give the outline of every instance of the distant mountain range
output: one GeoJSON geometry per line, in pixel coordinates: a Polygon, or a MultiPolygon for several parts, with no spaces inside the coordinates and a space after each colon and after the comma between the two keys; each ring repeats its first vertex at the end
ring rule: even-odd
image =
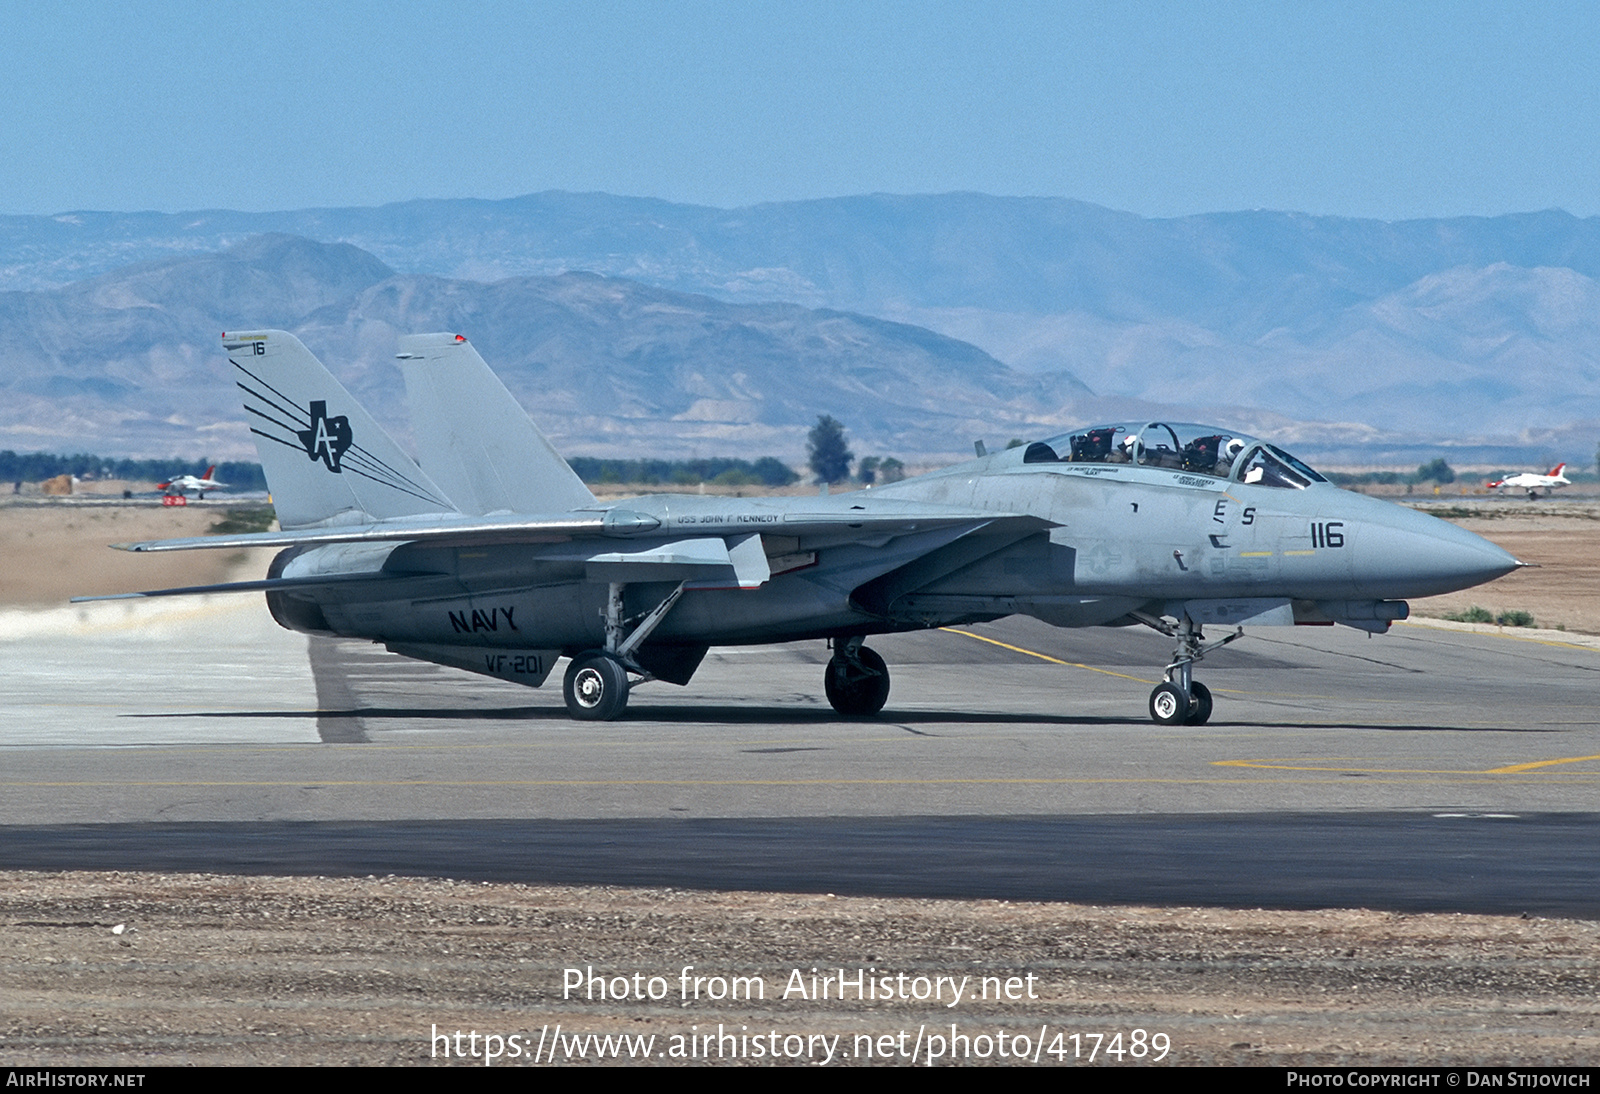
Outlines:
{"type": "Polygon", "coordinates": [[[0,218],[0,385],[28,405],[26,415],[0,409],[0,446],[16,446],[17,430],[111,429],[130,453],[211,425],[218,410],[191,381],[215,366],[218,324],[285,325],[353,376],[390,416],[397,406],[384,341],[403,329],[463,329],[520,395],[548,409],[551,430],[571,449],[688,454],[731,444],[796,453],[795,430],[825,411],[843,419],[873,452],[959,452],[977,435],[995,442],[1113,413],[1177,415],[1273,432],[1313,455],[1349,463],[1399,462],[1432,450],[1488,461],[1589,463],[1600,426],[1600,221],[1555,212],[1395,223],[1258,211],[1155,220],[1061,199],[877,195],[726,210],[599,194],[544,193],[505,201],[419,201],[366,209],[0,218]],[[166,395],[113,423],[107,413],[165,384],[166,395]],[[284,233],[338,247],[247,240],[263,232],[284,233]]]}
{"type": "Polygon", "coordinates": [[[477,282],[396,273],[358,247],[269,234],[215,253],[138,264],[49,291],[0,293],[0,447],[163,453],[203,448],[212,457],[242,456],[253,449],[218,337],[224,329],[280,327],[297,333],[386,426],[402,437],[408,433],[403,381],[393,359],[397,334],[431,330],[465,331],[506,383],[565,452],[592,455],[778,455],[799,461],[808,427],[824,412],[848,423],[859,455],[921,456],[966,448],[974,437],[1050,433],[1091,393],[1069,373],[1029,374],[1010,369],[975,347],[911,325],[792,304],[734,304],[586,273],[477,282]]]}

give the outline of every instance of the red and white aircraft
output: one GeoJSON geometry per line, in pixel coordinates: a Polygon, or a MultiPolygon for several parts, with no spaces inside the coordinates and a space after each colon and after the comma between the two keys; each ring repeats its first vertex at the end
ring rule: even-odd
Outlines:
{"type": "Polygon", "coordinates": [[[228,485],[212,479],[217,465],[208,467],[203,477],[196,477],[188,474],[174,477],[168,481],[155,484],[161,490],[169,497],[184,498],[189,491],[194,491],[198,499],[203,500],[207,490],[224,489],[228,485]]]}
{"type": "Polygon", "coordinates": [[[1528,499],[1534,501],[1541,489],[1547,497],[1553,488],[1570,484],[1570,480],[1563,474],[1566,465],[1563,461],[1545,474],[1529,473],[1518,473],[1487,484],[1488,487],[1503,490],[1508,487],[1527,491],[1528,499]]]}

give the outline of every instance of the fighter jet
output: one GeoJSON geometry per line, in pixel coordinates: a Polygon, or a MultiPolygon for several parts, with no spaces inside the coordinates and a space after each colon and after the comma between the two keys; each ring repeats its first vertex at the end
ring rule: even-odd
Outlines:
{"type": "Polygon", "coordinates": [[[1564,470],[1567,465],[1563,462],[1557,465],[1546,474],[1528,473],[1519,473],[1485,484],[1490,488],[1495,488],[1503,491],[1507,488],[1526,490],[1528,501],[1536,500],[1541,489],[1547,497],[1554,488],[1570,484],[1570,480],[1565,477],[1564,470]]]}
{"type": "Polygon", "coordinates": [[[196,492],[198,499],[204,500],[206,490],[226,489],[227,484],[213,480],[216,465],[209,466],[203,476],[179,475],[165,482],[157,483],[156,487],[169,497],[185,497],[190,490],[196,492]]]}
{"type": "Polygon", "coordinates": [[[1480,537],[1413,510],[1341,490],[1277,445],[1224,428],[1171,422],[1122,422],[1085,427],[883,487],[822,497],[752,498],[664,495],[601,502],[586,488],[461,334],[404,337],[400,353],[421,461],[419,468],[291,334],[271,330],[223,335],[283,531],[118,545],[133,552],[279,546],[265,580],[127,594],[135,597],[257,589],[280,625],[302,633],[371,640],[398,654],[538,687],[565,656],[564,703],[574,719],[614,719],[625,711],[632,685],[648,679],[688,685],[710,646],[819,640],[832,648],[822,688],[840,715],[872,716],[886,705],[890,670],[863,641],[871,635],[1029,615],[1059,627],[1145,626],[1173,638],[1176,650],[1148,704],[1156,723],[1202,725],[1213,713],[1212,693],[1192,676],[1193,664],[1254,626],[1339,623],[1378,634],[1409,613],[1404,599],[1473,587],[1518,568],[1518,559],[1480,537]],[[1208,641],[1205,626],[1232,630],[1208,641]]]}

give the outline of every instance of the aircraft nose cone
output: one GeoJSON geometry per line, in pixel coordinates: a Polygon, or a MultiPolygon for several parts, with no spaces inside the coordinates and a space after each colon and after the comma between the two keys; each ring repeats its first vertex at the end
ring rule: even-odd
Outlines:
{"type": "Polygon", "coordinates": [[[1469,588],[1498,578],[1524,565],[1513,555],[1482,537],[1440,519],[1413,510],[1397,509],[1383,526],[1372,527],[1365,546],[1372,566],[1368,571],[1396,589],[1383,595],[1394,597],[1425,597],[1469,588]]]}

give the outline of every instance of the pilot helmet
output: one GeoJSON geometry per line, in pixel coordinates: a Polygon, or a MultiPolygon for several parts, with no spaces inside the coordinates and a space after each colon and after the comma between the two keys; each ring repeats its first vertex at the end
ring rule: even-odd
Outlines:
{"type": "Polygon", "coordinates": [[[1222,449],[1222,457],[1230,461],[1237,458],[1241,453],[1245,446],[1245,442],[1238,438],[1231,438],[1222,449]]]}

